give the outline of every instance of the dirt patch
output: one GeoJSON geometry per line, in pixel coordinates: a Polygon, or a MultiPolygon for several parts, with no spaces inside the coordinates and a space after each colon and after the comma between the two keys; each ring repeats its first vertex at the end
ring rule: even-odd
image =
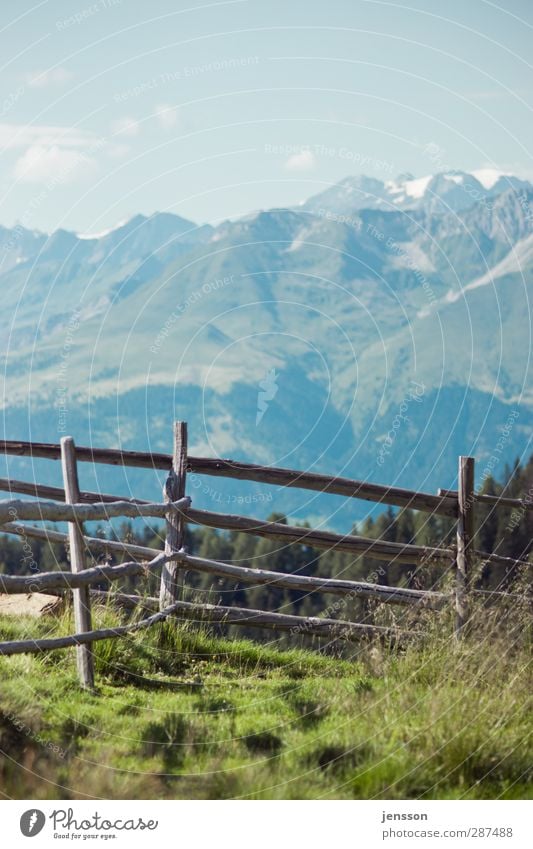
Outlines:
{"type": "Polygon", "coordinates": [[[48,615],[56,615],[60,613],[63,607],[63,599],[59,597],[40,593],[30,593],[25,595],[19,594],[0,594],[0,615],[17,616],[15,617],[25,616],[40,617],[48,615]]]}

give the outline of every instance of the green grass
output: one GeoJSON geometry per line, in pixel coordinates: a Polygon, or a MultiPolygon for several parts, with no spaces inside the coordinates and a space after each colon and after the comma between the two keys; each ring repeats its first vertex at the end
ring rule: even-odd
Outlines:
{"type": "MultiPolygon", "coordinates": [[[[347,798],[523,798],[531,796],[531,741],[529,729],[529,652],[522,633],[471,639],[458,648],[437,634],[449,632],[449,622],[436,623],[435,634],[419,645],[395,650],[377,643],[354,646],[349,660],[304,650],[282,651],[246,640],[226,640],[183,624],[169,622],[126,639],[95,644],[98,691],[94,695],[78,689],[74,650],[0,658],[0,785],[5,796],[16,798],[275,798],[292,799],[347,798]]],[[[0,620],[1,639],[68,633],[73,626],[67,613],[58,620],[0,620]]],[[[94,616],[97,624],[116,622],[116,615],[100,607],[94,616]]]]}

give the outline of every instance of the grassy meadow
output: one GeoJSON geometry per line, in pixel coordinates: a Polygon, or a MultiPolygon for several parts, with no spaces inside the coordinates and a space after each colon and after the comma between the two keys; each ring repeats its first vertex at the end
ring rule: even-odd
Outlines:
{"type": "MultiPolygon", "coordinates": [[[[478,610],[469,637],[458,647],[451,638],[452,625],[450,612],[433,617],[422,640],[395,647],[371,640],[347,647],[280,650],[273,636],[268,644],[219,636],[207,628],[172,620],[124,639],[96,643],[97,693],[83,692],[78,688],[74,649],[0,658],[0,787],[4,798],[65,799],[102,798],[284,799],[487,798],[520,799],[532,795],[530,636],[516,610],[478,610]]],[[[56,619],[0,619],[1,640],[73,633],[69,610],[56,619]]],[[[106,607],[94,607],[95,625],[116,623],[118,615],[106,607]]]]}

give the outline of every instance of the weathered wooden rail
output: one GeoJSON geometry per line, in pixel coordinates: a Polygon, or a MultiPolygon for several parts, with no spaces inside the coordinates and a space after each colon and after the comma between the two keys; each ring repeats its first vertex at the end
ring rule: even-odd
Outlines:
{"type": "MultiPolygon", "coordinates": [[[[154,549],[133,545],[126,546],[119,542],[108,542],[94,538],[83,537],[88,550],[108,550],[133,554],[146,560],[147,556],[153,558],[147,563],[134,561],[117,565],[99,564],[78,573],[55,571],[27,576],[0,575],[0,592],[11,594],[48,591],[52,589],[72,589],[102,581],[111,581],[133,576],[143,575],[172,560],[191,570],[233,579],[256,586],[264,585],[304,591],[319,591],[332,594],[374,598],[385,602],[403,605],[414,604],[440,610],[449,599],[445,593],[383,586],[376,584],[332,578],[313,577],[291,573],[290,574],[233,565],[187,554],[185,551],[162,553],[154,549]]],[[[67,535],[55,532],[51,539],[50,532],[24,527],[17,530],[6,527],[7,532],[28,536],[33,535],[50,541],[65,542],[69,539],[67,535]]]]}
{"type": "Polygon", "coordinates": [[[374,635],[395,639],[413,635],[409,631],[326,618],[287,615],[276,612],[188,602],[181,598],[184,570],[210,574],[255,586],[270,586],[305,592],[319,592],[350,598],[372,598],[384,603],[438,610],[455,603],[457,639],[463,637],[468,621],[471,572],[474,559],[503,566],[532,564],[476,550],[473,545],[475,503],[531,509],[529,500],[479,495],[474,490],[474,458],[459,458],[458,490],[439,490],[437,495],[346,478],[219,459],[191,457],[187,452],[187,425],[175,422],[173,454],[78,447],[69,436],[57,444],[0,440],[0,453],[62,461],[64,488],[13,479],[0,479],[0,490],[35,497],[38,501],[15,500],[0,502],[0,531],[19,536],[69,544],[72,571],[58,571],[19,576],[0,575],[0,591],[7,594],[67,590],[73,592],[76,634],[64,637],[0,643],[0,656],[76,646],[81,684],[91,689],[95,683],[91,644],[99,640],[119,637],[151,626],[173,615],[203,621],[291,631],[335,639],[352,640],[374,635]],[[440,547],[404,544],[250,518],[193,508],[186,494],[187,474],[212,475],[312,490],[438,514],[457,520],[457,544],[440,547]],[[293,573],[289,574],[216,561],[189,554],[184,547],[184,531],[187,524],[230,530],[318,549],[341,551],[398,564],[432,563],[455,567],[456,582],[454,594],[293,573]],[[76,462],[101,463],[169,471],[163,492],[163,503],[79,490],[76,462]],[[121,516],[133,518],[147,516],[166,519],[166,537],[163,551],[133,544],[90,537],[84,533],[82,522],[106,520],[121,516]],[[157,612],[140,621],[106,629],[91,628],[91,598],[114,599],[120,606],[157,612]],[[91,586],[112,583],[127,577],[154,574],[161,570],[159,599],[105,590],[90,590],[91,586]],[[87,563],[85,558],[95,552],[129,554],[134,560],[116,565],[87,563]],[[68,521],[68,534],[22,523],[30,521],[68,521]]]}
{"type": "Polygon", "coordinates": [[[161,504],[148,502],[133,504],[129,502],[121,501],[102,503],[71,503],[61,504],[39,501],[33,502],[18,500],[0,502],[0,526],[6,522],[34,520],[56,522],[60,521],[77,522],[106,520],[122,516],[131,518],[148,517],[154,517],[165,518],[169,513],[182,511],[190,505],[190,498],[181,499],[161,504]]]}
{"type": "MultiPolygon", "coordinates": [[[[302,617],[233,606],[229,607],[207,604],[196,604],[184,601],[177,601],[168,607],[143,620],[114,628],[98,629],[67,636],[34,640],[0,642],[0,655],[11,655],[25,653],[35,653],[62,648],[79,647],[98,641],[120,637],[140,630],[144,630],[173,615],[182,614],[185,618],[228,625],[234,624],[265,629],[300,632],[315,636],[354,641],[359,641],[361,637],[379,634],[389,638],[397,638],[414,636],[413,632],[396,628],[389,628],[331,619],[315,617],[302,617]]],[[[159,599],[142,599],[131,596],[132,602],[148,607],[159,605],[159,599]]]]}
{"type": "MultiPolygon", "coordinates": [[[[457,498],[374,484],[346,478],[239,462],[228,459],[201,458],[186,456],[186,472],[201,475],[218,476],[277,485],[281,487],[295,487],[414,509],[427,511],[453,517],[457,516],[457,498]]],[[[99,449],[76,446],[76,460],[84,462],[168,470],[173,462],[173,455],[160,453],[127,451],[115,449],[99,449]]],[[[23,442],[2,440],[0,444],[0,453],[37,458],[60,460],[60,449],[58,445],[47,443],[23,442]]]]}
{"type": "MultiPolygon", "coordinates": [[[[355,546],[353,553],[370,554],[376,559],[395,560],[398,554],[405,555],[402,562],[413,563],[422,558],[425,562],[449,562],[456,550],[448,547],[443,548],[401,545],[352,535],[343,535],[320,531],[315,532],[308,529],[244,517],[188,508],[184,510],[185,519],[194,524],[207,526],[222,530],[236,530],[246,533],[274,537],[277,533],[281,534],[280,539],[286,540],[288,536],[298,537],[297,542],[329,549],[341,546],[348,550],[351,545],[355,546]],[[328,542],[321,546],[319,542],[311,542],[309,536],[310,532],[319,534],[321,539],[328,542]],[[380,549],[384,556],[379,556],[380,549]]],[[[62,501],[65,501],[65,489],[36,483],[31,483],[10,479],[0,478],[0,490],[13,492],[62,501]]],[[[121,502],[131,504],[148,505],[149,502],[117,495],[80,491],[80,503],[91,504],[98,499],[103,503],[121,502]]],[[[474,556],[488,564],[507,566],[517,563],[529,566],[530,562],[473,549],[474,556]]],[[[25,528],[26,535],[45,539],[48,533],[50,540],[63,541],[60,534],[53,537],[54,532],[29,528],[25,528]]],[[[10,533],[16,533],[16,525],[12,522],[3,526],[11,528],[10,533]]]]}

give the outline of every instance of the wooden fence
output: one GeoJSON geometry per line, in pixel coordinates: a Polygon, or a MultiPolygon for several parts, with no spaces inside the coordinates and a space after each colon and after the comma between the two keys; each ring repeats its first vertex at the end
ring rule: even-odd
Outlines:
{"type": "Polygon", "coordinates": [[[402,637],[410,631],[320,617],[295,616],[260,610],[187,602],[182,598],[184,569],[235,579],[245,584],[262,585],[355,598],[372,598],[387,604],[410,605],[435,610],[455,604],[455,638],[462,639],[468,619],[469,587],[474,559],[499,566],[530,565],[529,561],[517,560],[477,550],[473,547],[475,507],[477,503],[531,510],[533,506],[528,500],[477,494],[474,487],[474,458],[459,457],[458,491],[439,490],[437,495],[345,478],[219,459],[191,457],[187,453],[187,423],[175,422],[173,454],[78,447],[71,437],[64,437],[59,444],[0,440],[0,451],[4,454],[61,460],[64,488],[10,479],[0,479],[0,490],[35,497],[38,501],[14,500],[0,502],[0,532],[69,544],[71,572],[56,571],[29,575],[0,575],[0,591],[9,594],[68,590],[72,591],[76,634],[48,639],[0,642],[0,656],[76,646],[80,683],[91,690],[94,686],[94,663],[90,644],[148,628],[172,615],[205,621],[287,631],[350,640],[372,635],[402,637]],[[397,543],[350,534],[340,534],[193,508],[186,494],[187,473],[218,476],[306,489],[436,514],[456,519],[456,545],[436,547],[397,543]],[[184,531],[187,524],[237,531],[288,543],[366,555],[384,562],[417,565],[423,563],[454,564],[455,588],[453,597],[445,593],[379,585],[374,583],[284,573],[229,564],[191,555],[184,546],[184,531]],[[161,503],[79,490],[77,462],[99,463],[168,470],[161,503]],[[83,522],[119,517],[163,517],[167,526],[164,551],[127,543],[88,537],[83,530],[83,522]],[[149,617],[110,629],[92,629],[91,606],[92,597],[111,599],[126,607],[147,610],[149,617]],[[161,569],[159,599],[90,589],[93,584],[152,574],[161,569]],[[86,566],[86,552],[115,551],[132,557],[131,562],[86,566]],[[69,534],[27,525],[25,521],[68,521],[69,534]]]}

